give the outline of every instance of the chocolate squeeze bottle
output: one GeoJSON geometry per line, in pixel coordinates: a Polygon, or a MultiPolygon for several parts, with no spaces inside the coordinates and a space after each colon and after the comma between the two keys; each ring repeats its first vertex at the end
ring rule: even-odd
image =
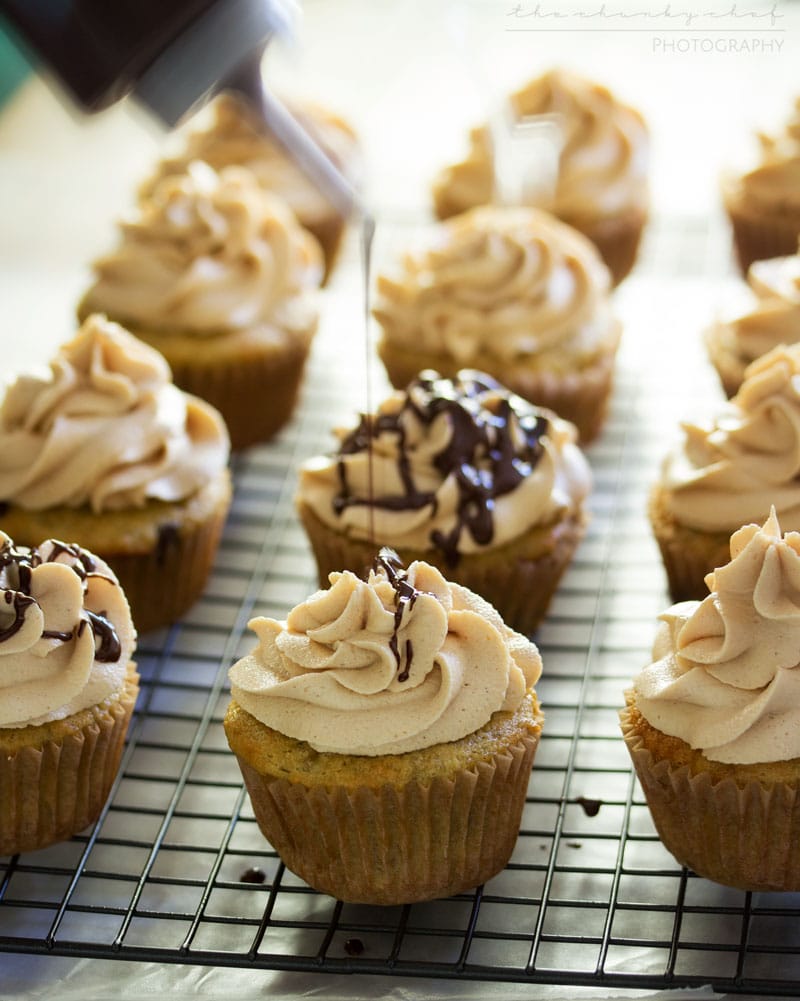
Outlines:
{"type": "Polygon", "coordinates": [[[130,94],[170,128],[212,95],[223,89],[237,89],[251,102],[267,129],[341,213],[347,216],[356,204],[354,192],[341,174],[280,103],[265,91],[259,67],[266,45],[273,36],[289,34],[292,24],[290,0],[0,0],[0,14],[43,69],[85,113],[103,110],[130,94]]]}

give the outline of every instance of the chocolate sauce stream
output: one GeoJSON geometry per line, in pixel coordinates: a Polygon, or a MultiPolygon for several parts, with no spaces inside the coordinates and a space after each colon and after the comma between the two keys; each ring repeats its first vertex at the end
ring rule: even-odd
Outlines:
{"type": "MultiPolygon", "coordinates": [[[[371,215],[365,214],[362,219],[361,244],[360,244],[362,272],[364,309],[365,353],[366,396],[366,410],[369,415],[373,414],[373,401],[371,373],[372,342],[370,321],[372,252],[375,230],[375,220],[371,215]]],[[[372,437],[368,435],[368,491],[370,499],[374,500],[374,465],[373,460],[372,437]]],[[[371,504],[369,510],[369,536],[371,542],[375,543],[374,514],[374,504],[371,504]]]]}

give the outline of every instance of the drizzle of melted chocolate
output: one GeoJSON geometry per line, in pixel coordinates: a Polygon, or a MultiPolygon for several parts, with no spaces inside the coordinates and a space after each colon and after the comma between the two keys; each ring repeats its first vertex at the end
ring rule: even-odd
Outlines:
{"type": "Polygon", "coordinates": [[[363,954],[365,950],[364,942],[361,939],[353,937],[346,940],[344,944],[344,950],[346,954],[353,957],[357,957],[363,954]]]}
{"type": "Polygon", "coordinates": [[[464,369],[451,381],[427,369],[408,385],[402,406],[395,414],[361,415],[359,425],[341,442],[337,469],[340,489],[332,504],[337,514],[354,505],[397,511],[436,507],[435,493],[418,489],[413,478],[410,452],[404,427],[409,413],[427,428],[442,414],[446,414],[452,431],[448,443],[433,460],[442,477],[454,476],[458,491],[457,521],[451,533],[431,532],[430,542],[442,552],[449,566],[456,566],[460,557],[457,546],[464,530],[480,545],[490,544],[494,534],[494,499],[512,491],[537,465],[543,450],[541,438],[548,432],[549,420],[537,408],[507,391],[487,374],[464,369]],[[357,496],[350,487],[344,456],[372,450],[372,441],[384,434],[396,438],[398,476],[404,492],[383,498],[357,496]]]}
{"type": "Polygon", "coordinates": [[[250,867],[243,871],[239,878],[240,882],[251,884],[260,885],[264,883],[266,879],[266,875],[263,870],[257,867],[250,867]]]}
{"type": "Polygon", "coordinates": [[[178,545],[180,541],[180,537],[178,525],[173,522],[166,522],[158,525],[158,531],[156,549],[156,561],[158,565],[163,565],[165,562],[170,549],[178,545]]]}
{"type": "MultiPolygon", "coordinates": [[[[32,571],[44,562],[56,562],[64,553],[70,557],[69,566],[83,583],[91,575],[95,575],[98,565],[92,554],[75,543],[69,544],[50,539],[51,550],[45,561],[42,555],[42,548],[14,547],[9,540],[0,550],[0,572],[10,573],[9,587],[3,592],[5,603],[13,606],[14,619],[8,626],[0,631],[0,642],[7,640],[21,628],[25,618],[26,610],[35,600],[31,594],[32,571]]],[[[102,662],[112,662],[118,659],[121,653],[121,645],[114,626],[103,614],[85,610],[97,647],[95,657],[102,662]]],[[[68,643],[76,636],[80,636],[87,623],[85,618],[74,631],[43,630],[42,637],[68,643]]]]}
{"type": "Polygon", "coordinates": [[[408,680],[413,656],[413,646],[411,640],[406,640],[403,651],[400,650],[398,636],[404,614],[411,611],[419,593],[408,580],[406,571],[396,553],[388,547],[382,547],[375,561],[375,568],[383,570],[396,595],[393,633],[389,645],[395,659],[398,671],[397,680],[402,683],[408,680]]]}

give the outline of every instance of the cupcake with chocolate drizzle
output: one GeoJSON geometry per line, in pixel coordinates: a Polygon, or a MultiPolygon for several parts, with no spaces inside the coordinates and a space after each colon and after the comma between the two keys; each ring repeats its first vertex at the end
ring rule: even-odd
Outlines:
{"type": "Polygon", "coordinates": [[[0,531],[0,856],[35,850],[78,833],[98,818],[116,775],[138,688],[138,674],[132,659],[136,637],[127,600],[113,571],[98,557],[77,545],[50,539],[34,547],[19,546],[6,534],[0,531]]]}
{"type": "Polygon", "coordinates": [[[508,627],[492,606],[464,587],[446,580],[434,567],[418,561],[405,568],[391,551],[383,550],[365,580],[346,570],[331,574],[329,585],[289,611],[285,622],[262,617],[250,621],[258,645],[230,669],[231,702],[223,722],[227,739],[239,763],[260,829],[290,869],[315,888],[348,901],[391,905],[465,892],[491,878],[507,864],[516,840],[543,718],[534,689],[542,668],[536,645],[508,627]]]}
{"type": "Polygon", "coordinates": [[[586,529],[584,503],[592,484],[589,466],[576,443],[577,429],[548,410],[533,406],[483,373],[464,369],[450,380],[432,371],[424,371],[403,390],[392,393],[373,414],[363,414],[355,429],[337,429],[338,448],[333,454],[309,459],[301,466],[296,504],[316,558],[321,586],[333,570],[345,568],[362,574],[382,546],[391,546],[406,564],[422,559],[493,604],[509,626],[529,635],[544,617],[554,591],[586,529]]]}

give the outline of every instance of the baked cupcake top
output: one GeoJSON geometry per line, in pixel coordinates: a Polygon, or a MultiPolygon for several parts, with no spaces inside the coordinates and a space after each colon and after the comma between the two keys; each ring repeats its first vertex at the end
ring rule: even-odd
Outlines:
{"type": "MultiPolygon", "coordinates": [[[[544,115],[559,127],[561,144],[555,188],[551,200],[540,204],[561,218],[579,220],[608,217],[631,210],[645,211],[648,203],[648,132],[639,112],[621,102],[605,87],[562,69],[554,69],[532,80],[509,97],[510,115],[516,123],[544,115]]],[[[494,153],[490,127],[486,125],[471,130],[469,153],[464,161],[445,169],[434,184],[434,197],[438,215],[444,217],[496,200],[494,188],[494,153]]]]}
{"type": "Polygon", "coordinates": [[[800,211],[800,96],[795,100],[793,110],[783,130],[776,135],[758,134],[760,153],[758,165],[751,170],[737,177],[726,177],[722,185],[755,210],[760,209],[772,211],[786,209],[792,212],[800,211]]]}
{"type": "Polygon", "coordinates": [[[459,739],[481,728],[497,710],[514,711],[541,673],[541,661],[535,644],[506,627],[494,608],[469,590],[445,580],[435,568],[418,561],[405,570],[389,552],[383,551],[366,582],[348,571],[330,574],[330,586],[293,608],[284,622],[261,616],[248,623],[258,637],[258,646],[230,668],[231,696],[246,711],[267,726],[287,736],[307,742],[318,751],[362,755],[399,754],[459,739]]]}
{"type": "Polygon", "coordinates": [[[178,501],[187,498],[220,473],[227,463],[229,446],[227,430],[218,412],[206,402],[183,392],[172,384],[170,370],[163,356],[99,314],[86,320],[74,338],[58,349],[47,375],[21,374],[9,386],[0,406],[0,501],[36,511],[61,505],[72,507],[88,506],[95,512],[143,507],[149,500],[178,501]]]}
{"type": "Polygon", "coordinates": [[[439,225],[427,246],[404,256],[397,276],[379,275],[375,313],[388,343],[423,352],[448,355],[465,367],[473,366],[481,353],[506,362],[540,360],[552,366],[572,367],[577,359],[592,356],[617,341],[620,326],[610,307],[610,275],[593,245],[584,236],[547,213],[531,208],[480,207],[439,225]]]}
{"type": "Polygon", "coordinates": [[[668,491],[665,501],[676,519],[683,525],[703,531],[729,531],[760,518],[773,504],[785,526],[800,529],[800,346],[776,348],[747,367],[745,380],[736,396],[721,406],[717,413],[706,422],[683,422],[684,440],[664,460],[659,483],[668,491]]]}
{"type": "Polygon", "coordinates": [[[322,256],[318,243],[297,221],[284,202],[264,191],[247,170],[230,166],[218,173],[202,162],[193,162],[184,174],[166,177],[128,219],[121,222],[119,247],[94,263],[95,281],[81,304],[80,313],[103,311],[131,327],[205,338],[257,326],[306,327],[316,311],[315,291],[322,278],[322,256]]]}
{"type": "Polygon", "coordinates": [[[765,354],[777,346],[800,341],[800,253],[791,256],[753,262],[748,270],[748,283],[755,299],[752,308],[733,318],[721,322],[721,331],[736,354],[745,361],[751,361],[765,354]]]}
{"type": "Polygon", "coordinates": [[[800,604],[800,533],[782,534],[774,508],[763,525],[748,524],[731,535],[731,562],[705,577],[711,594],[702,601],[682,602],[663,612],[653,651],[653,662],[634,679],[635,703],[644,717],[658,730],[681,739],[713,761],[744,764],[800,758],[800,604]]]}
{"type": "Polygon", "coordinates": [[[0,720],[0,727],[21,727],[59,720],[100,702],[123,687],[127,668],[134,651],[136,637],[127,600],[114,574],[103,561],[78,545],[49,540],[34,548],[18,547],[0,530],[0,720]]]}
{"type": "MultiPolygon", "coordinates": [[[[177,138],[181,148],[160,162],[153,176],[144,182],[140,190],[141,197],[150,198],[163,177],[185,174],[193,161],[203,160],[217,170],[230,166],[245,166],[254,176],[261,187],[277,195],[288,204],[301,221],[311,223],[323,219],[334,211],[325,197],[277,143],[256,124],[245,102],[231,94],[222,94],[201,114],[205,121],[201,126],[196,123],[177,138]]],[[[355,133],[344,120],[329,110],[312,102],[290,106],[294,117],[346,177],[356,178],[360,172],[360,159],[355,133]]]]}
{"type": "Polygon", "coordinates": [[[308,505],[322,522],[352,537],[403,548],[441,550],[452,567],[464,553],[480,552],[513,539],[536,525],[548,525],[580,507],[592,484],[589,466],[577,445],[575,426],[520,398],[483,373],[464,370],[452,381],[426,370],[403,391],[394,392],[379,406],[376,415],[363,415],[356,429],[338,429],[339,449],[332,455],[310,459],[301,466],[297,500],[308,505]]]}

